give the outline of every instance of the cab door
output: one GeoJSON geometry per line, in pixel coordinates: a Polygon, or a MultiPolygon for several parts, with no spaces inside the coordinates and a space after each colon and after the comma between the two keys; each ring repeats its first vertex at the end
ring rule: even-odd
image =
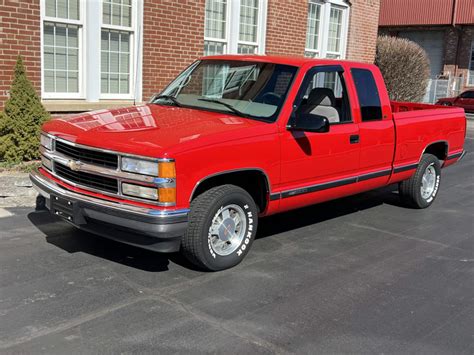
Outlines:
{"type": "Polygon", "coordinates": [[[280,210],[285,210],[338,197],[346,194],[355,183],[359,165],[359,126],[353,119],[350,108],[350,100],[345,82],[345,75],[343,67],[339,65],[333,66],[315,66],[307,72],[295,100],[289,122],[302,112],[316,116],[325,116],[330,122],[329,131],[324,133],[294,131],[287,129],[281,132],[281,173],[280,210]]]}
{"type": "Polygon", "coordinates": [[[359,124],[360,144],[359,185],[358,187],[361,191],[382,186],[387,183],[391,175],[395,146],[395,129],[388,97],[385,90],[382,77],[379,71],[373,67],[352,67],[350,72],[352,77],[351,83],[354,85],[357,95],[357,102],[354,103],[354,113],[360,116],[359,124]]]}

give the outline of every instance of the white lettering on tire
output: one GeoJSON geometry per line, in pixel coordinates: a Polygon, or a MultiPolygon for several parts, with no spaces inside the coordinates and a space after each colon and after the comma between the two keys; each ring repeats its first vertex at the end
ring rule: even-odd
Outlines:
{"type": "Polygon", "coordinates": [[[438,174],[437,173],[436,179],[436,183],[433,191],[431,195],[427,200],[426,198],[426,202],[429,203],[436,197],[439,186],[440,179],[440,175],[438,174]]]}
{"type": "MultiPolygon", "coordinates": [[[[253,226],[253,216],[251,211],[247,211],[248,227],[248,231],[246,236],[243,242],[237,251],[237,256],[242,256],[244,251],[246,250],[247,246],[250,242],[252,236],[253,226]]],[[[247,205],[243,205],[244,209],[248,210],[249,206],[247,205]]]]}

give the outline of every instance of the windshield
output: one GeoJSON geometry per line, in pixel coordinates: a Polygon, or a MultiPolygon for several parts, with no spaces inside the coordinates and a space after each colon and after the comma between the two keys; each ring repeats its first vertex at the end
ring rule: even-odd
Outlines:
{"type": "Polygon", "coordinates": [[[259,119],[267,121],[275,121],[283,104],[298,67],[277,64],[246,61],[204,60],[192,65],[177,77],[163,92],[152,99],[152,103],[167,105],[173,105],[206,110],[224,112],[250,118],[259,119]]]}

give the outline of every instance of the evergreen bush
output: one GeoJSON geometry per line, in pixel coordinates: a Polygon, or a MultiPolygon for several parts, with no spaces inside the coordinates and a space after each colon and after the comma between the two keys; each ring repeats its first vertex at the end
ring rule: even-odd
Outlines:
{"type": "Polygon", "coordinates": [[[426,92],[430,76],[430,64],[429,59],[425,51],[416,43],[405,39],[394,37],[384,36],[380,36],[377,41],[375,64],[380,68],[391,100],[397,101],[418,102],[422,100],[426,92]]]}
{"type": "Polygon", "coordinates": [[[0,113],[0,161],[4,161],[8,163],[18,163],[22,161],[28,161],[39,157],[39,135],[42,124],[51,117],[43,107],[39,98],[27,76],[21,57],[19,55],[14,71],[14,77],[10,92],[10,96],[5,104],[4,111],[0,113]]]}

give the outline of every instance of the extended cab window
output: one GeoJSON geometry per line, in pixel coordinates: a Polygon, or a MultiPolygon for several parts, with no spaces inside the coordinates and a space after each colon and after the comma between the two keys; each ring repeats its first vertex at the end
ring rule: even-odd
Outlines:
{"type": "Polygon", "coordinates": [[[361,69],[353,68],[351,71],[356,88],[361,110],[362,121],[382,120],[382,109],[378,89],[375,80],[371,71],[366,69],[361,69]]]}
{"type": "Polygon", "coordinates": [[[213,111],[225,112],[230,114],[267,121],[275,121],[286,97],[297,70],[294,66],[260,62],[224,60],[202,60],[179,75],[161,94],[151,101],[157,104],[178,105],[191,108],[213,111]]]}
{"type": "Polygon", "coordinates": [[[296,112],[326,117],[331,124],[347,123],[351,122],[350,107],[348,99],[342,71],[317,71],[309,71],[303,83],[302,91],[303,97],[299,106],[296,112]]]}

